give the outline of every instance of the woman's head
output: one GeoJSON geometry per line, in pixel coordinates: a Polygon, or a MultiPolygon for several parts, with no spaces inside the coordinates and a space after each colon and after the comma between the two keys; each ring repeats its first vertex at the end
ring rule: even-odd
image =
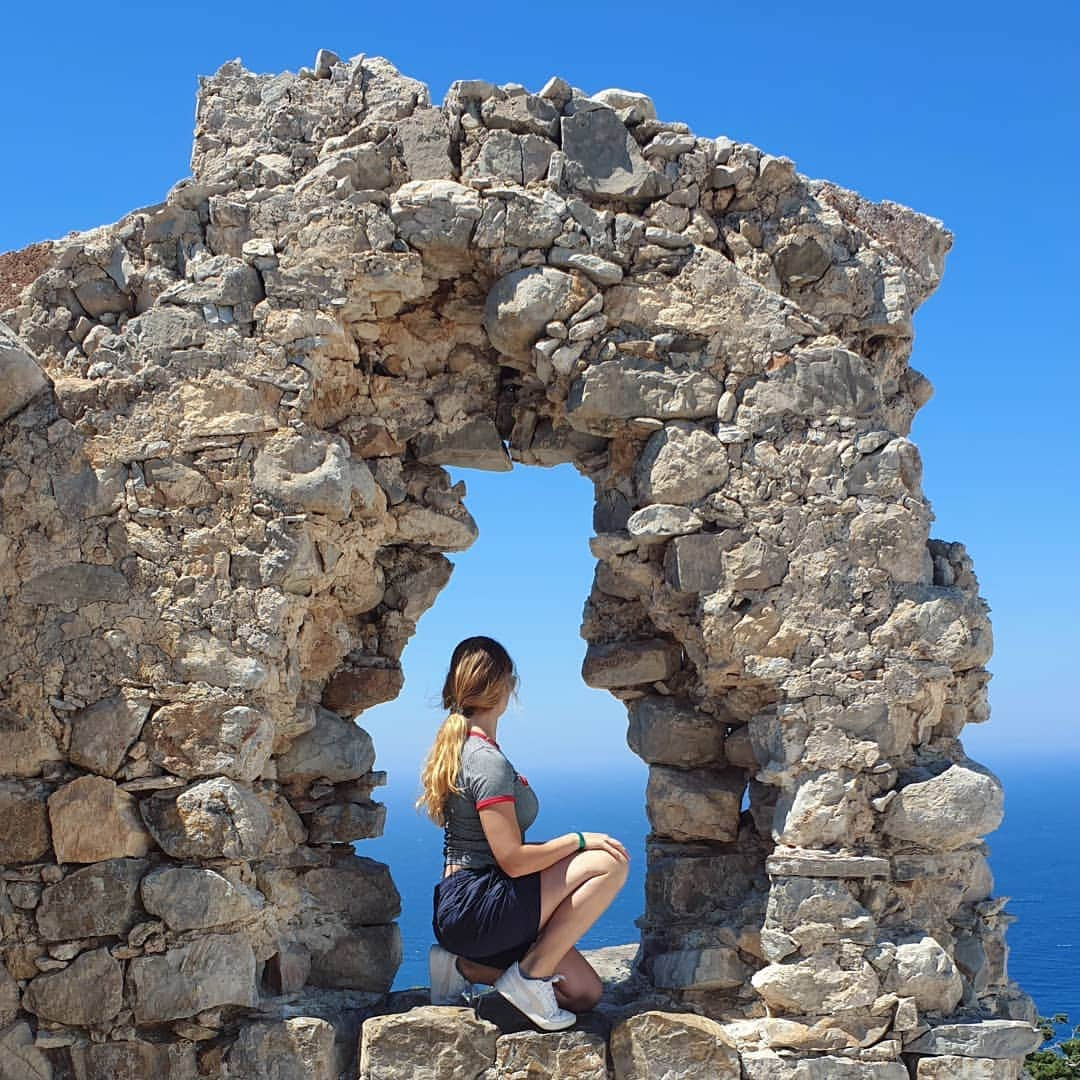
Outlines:
{"type": "Polygon", "coordinates": [[[459,712],[468,718],[478,711],[501,709],[516,687],[517,677],[513,662],[504,647],[492,638],[484,636],[474,636],[462,640],[454,649],[443,687],[442,698],[444,707],[453,712],[459,712]]]}
{"type": "Polygon", "coordinates": [[[462,747],[467,737],[471,717],[485,711],[501,712],[518,683],[515,667],[505,648],[491,637],[473,636],[459,642],[452,654],[442,691],[442,702],[448,713],[438,730],[423,767],[421,777],[423,791],[414,805],[425,809],[430,819],[440,826],[445,825],[445,799],[451,791],[460,792],[456,782],[462,747]]]}

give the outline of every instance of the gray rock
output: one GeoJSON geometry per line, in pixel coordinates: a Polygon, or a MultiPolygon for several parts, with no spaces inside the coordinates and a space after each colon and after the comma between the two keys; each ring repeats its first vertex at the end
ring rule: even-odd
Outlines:
{"type": "Polygon", "coordinates": [[[731,588],[741,590],[769,588],[782,582],[788,570],[788,559],[783,551],[755,536],[740,545],[723,552],[723,561],[728,584],[731,588]]]}
{"type": "Polygon", "coordinates": [[[102,861],[70,873],[57,883],[44,888],[35,913],[39,933],[44,940],[53,941],[126,934],[139,920],[142,911],[139,902],[139,882],[150,865],[145,859],[119,858],[102,861]]]}
{"type": "Polygon", "coordinates": [[[687,842],[699,839],[726,842],[733,841],[738,835],[741,803],[746,784],[746,775],[742,770],[715,768],[682,769],[652,764],[649,770],[649,777],[646,793],[646,812],[655,833],[682,842],[687,842]]]}
{"type": "Polygon", "coordinates": [[[71,737],[68,755],[72,763],[107,777],[113,777],[122,764],[129,747],[137,739],[150,707],[148,700],[114,695],[99,701],[87,708],[74,712],[71,717],[71,737]]]}
{"type": "Polygon", "coordinates": [[[709,1077],[713,1080],[739,1080],[741,1073],[738,1053],[731,1045],[721,1025],[708,1017],[686,1012],[644,1011],[621,1020],[612,1029],[609,1040],[610,1051],[616,1080],[663,1080],[670,1077],[689,1076],[709,1077]]]}
{"type": "Polygon", "coordinates": [[[723,386],[712,376],[700,371],[676,371],[637,357],[621,356],[615,359],[592,364],[572,385],[567,405],[567,420],[576,428],[598,434],[607,434],[613,420],[626,420],[638,417],[666,419],[714,417],[723,386]]]}
{"type": "Polygon", "coordinates": [[[226,1060],[226,1076],[235,1080],[245,1080],[256,1077],[272,1077],[276,1080],[337,1080],[334,1049],[335,1032],[332,1024],[318,1017],[300,1016],[246,1025],[230,1048],[226,1060]]]}
{"type": "Polygon", "coordinates": [[[665,579],[672,588],[680,592],[706,594],[721,589],[725,582],[724,555],[739,542],[740,534],[731,529],[718,533],[700,533],[690,536],[677,537],[666,548],[664,561],[665,579]]]}
{"type": "Polygon", "coordinates": [[[0,423],[19,411],[50,384],[31,352],[6,325],[0,324],[0,423]]]}
{"type": "Polygon", "coordinates": [[[363,776],[371,770],[376,757],[370,735],[356,724],[320,707],[316,711],[316,724],[312,729],[296,738],[287,751],[277,759],[278,779],[285,783],[305,785],[315,780],[324,779],[331,783],[337,783],[363,776]]]}
{"type": "Polygon", "coordinates": [[[516,270],[499,279],[488,294],[484,308],[484,325],[492,344],[499,352],[512,357],[527,357],[530,350],[549,322],[566,318],[583,305],[596,292],[593,287],[579,277],[548,267],[530,267],[516,270]]]}
{"type": "Polygon", "coordinates": [[[480,1075],[494,1067],[496,1040],[500,1030],[495,1024],[478,1017],[472,1008],[428,1005],[414,1007],[403,1013],[370,1017],[363,1021],[359,1053],[359,1080],[382,1080],[393,1077],[412,1077],[437,1080],[480,1075]],[[417,1063],[424,1063],[419,1073],[417,1063]]]}
{"type": "Polygon", "coordinates": [[[864,1061],[832,1055],[822,1055],[800,1060],[778,1054],[770,1051],[743,1052],[742,1059],[745,1080],[909,1080],[909,1074],[904,1064],[898,1061],[864,1061]]]}
{"type": "Polygon", "coordinates": [[[28,1024],[21,1019],[0,1031],[0,1074],[7,1080],[53,1080],[54,1073],[50,1059],[35,1046],[35,1037],[28,1024]]]}
{"type": "Polygon", "coordinates": [[[994,1019],[974,1022],[939,1024],[904,1046],[906,1052],[923,1054],[956,1055],[964,1057],[1002,1059],[1021,1058],[1039,1048],[1044,1041],[1042,1034],[1036,1026],[1023,1021],[994,1019]]]}
{"type": "Polygon", "coordinates": [[[417,109],[411,116],[398,120],[394,126],[401,145],[410,180],[414,181],[449,177],[453,175],[453,167],[450,157],[450,139],[446,119],[441,109],[433,108],[417,109]]]}
{"type": "Polygon", "coordinates": [[[709,948],[693,948],[658,954],[652,961],[652,980],[657,987],[687,990],[729,990],[742,986],[749,972],[735,948],[717,946],[709,948]]]}
{"type": "Polygon", "coordinates": [[[399,187],[391,197],[390,214],[404,240],[412,246],[422,251],[443,249],[463,250],[468,244],[475,226],[481,215],[480,197],[474,190],[448,179],[410,180],[399,187]]]}
{"type": "Polygon", "coordinates": [[[273,722],[266,713],[241,705],[230,705],[226,699],[205,701],[170,703],[156,710],[145,723],[142,737],[150,759],[176,775],[187,778],[221,775],[240,780],[252,780],[260,775],[269,760],[274,736],[273,722]]]}
{"type": "Polygon", "coordinates": [[[624,201],[647,201],[663,196],[672,190],[672,181],[647,163],[636,142],[613,109],[599,107],[561,118],[561,146],[566,158],[566,178],[571,187],[580,192],[602,198],[624,201]]]}
{"type": "Polygon", "coordinates": [[[159,917],[175,932],[217,926],[250,917],[264,907],[265,899],[258,890],[234,883],[214,870],[196,867],[164,867],[146,875],[141,884],[142,899],[147,911],[159,917]]]}
{"type": "Polygon", "coordinates": [[[508,471],[512,469],[512,464],[501,437],[492,420],[485,416],[476,416],[448,428],[434,431],[429,429],[417,436],[414,446],[417,460],[431,464],[448,465],[464,468],[476,468],[494,471],[508,471]]]}
{"type": "Polygon", "coordinates": [[[686,421],[675,421],[666,425],[650,437],[638,459],[635,470],[636,487],[642,500],[680,504],[695,502],[724,485],[729,474],[729,459],[726,447],[706,431],[686,421]]]}
{"type": "Polygon", "coordinates": [[[649,542],[658,542],[674,537],[693,533],[701,528],[702,522],[695,512],[685,507],[671,504],[653,504],[634,512],[627,521],[626,528],[634,538],[649,542]]]}
{"type": "Polygon", "coordinates": [[[121,463],[97,468],[85,465],[76,473],[52,477],[53,494],[62,512],[83,518],[98,517],[112,513],[123,504],[123,494],[126,469],[121,463]]]}
{"type": "Polygon", "coordinates": [[[613,643],[609,645],[589,645],[582,667],[582,676],[587,685],[596,688],[609,688],[639,685],[663,680],[674,674],[680,667],[680,649],[672,643],[658,639],[647,641],[613,643]]]}
{"type": "Polygon", "coordinates": [[[36,717],[11,709],[0,707],[0,744],[4,749],[3,773],[11,777],[32,777],[40,775],[46,763],[62,760],[63,756],[55,740],[36,717]]]}
{"type": "Polygon", "coordinates": [[[323,951],[313,952],[309,981],[312,985],[327,988],[356,990],[382,994],[389,990],[403,957],[399,924],[355,926],[334,940],[323,951]]]}
{"type": "Polygon", "coordinates": [[[497,1037],[495,1066],[499,1077],[504,1077],[508,1080],[526,1080],[531,1077],[540,1076],[554,1080],[607,1080],[607,1039],[597,1031],[575,1030],[556,1032],[516,1031],[497,1037]]]}
{"type": "Polygon", "coordinates": [[[313,844],[349,842],[383,835],[386,821],[386,805],[378,802],[336,804],[316,811],[308,818],[308,841],[313,844]]]}
{"type": "Polygon", "coordinates": [[[624,270],[618,264],[591,254],[560,247],[553,247],[548,253],[548,260],[551,265],[564,268],[580,270],[596,283],[601,286],[615,284],[622,280],[624,270]]]}
{"type": "Polygon", "coordinates": [[[202,1011],[223,1006],[254,1007],[258,999],[255,956],[250,943],[239,935],[208,934],[185,945],[170,949],[165,954],[134,958],[128,965],[128,980],[136,1024],[152,1024],[192,1016],[202,1011]]]}
{"type": "Polygon", "coordinates": [[[912,1060],[916,1067],[915,1076],[916,1080],[1017,1080],[1021,1077],[1022,1063],[1018,1060],[1011,1060],[963,1057],[955,1055],[944,1055],[939,1057],[920,1057],[912,1060]]]}
{"type": "Polygon", "coordinates": [[[873,856],[851,856],[825,851],[815,851],[783,847],[776,847],[766,861],[766,871],[772,875],[836,878],[888,878],[890,874],[889,859],[873,856]]]}
{"type": "Polygon", "coordinates": [[[725,724],[717,718],[697,711],[687,703],[659,695],[648,695],[630,703],[627,741],[632,751],[648,763],[678,766],[684,768],[708,764],[721,766],[725,761],[723,748],[725,724]]]}
{"type": "Polygon", "coordinates": [[[510,97],[490,96],[481,103],[481,116],[485,125],[490,128],[509,130],[519,134],[531,134],[554,139],[559,132],[559,112],[551,103],[540,96],[528,94],[518,94],[510,97]]]}
{"type": "Polygon", "coordinates": [[[950,1014],[960,1002],[963,995],[963,982],[954,962],[938,941],[927,935],[918,940],[899,944],[896,948],[894,962],[885,981],[885,989],[893,991],[900,996],[914,999],[920,1013],[950,1014]]]}
{"type": "Polygon", "coordinates": [[[652,99],[644,93],[614,88],[608,88],[591,95],[592,100],[597,101],[615,110],[634,109],[641,119],[656,119],[656,110],[652,99]]]}
{"type": "Polygon", "coordinates": [[[60,971],[42,974],[31,980],[24,994],[24,1006],[40,1018],[77,1026],[105,1024],[119,1013],[122,1007],[123,973],[120,963],[114,959],[106,947],[82,953],[60,971]]]}
{"type": "Polygon", "coordinates": [[[882,827],[890,835],[928,847],[948,850],[958,848],[997,828],[1004,816],[1003,790],[999,779],[983,766],[971,762],[953,763],[938,776],[907,784],[889,804],[882,827]]]}
{"type": "Polygon", "coordinates": [[[777,251],[774,257],[774,264],[781,279],[787,286],[799,286],[811,283],[821,278],[828,269],[832,261],[830,253],[824,249],[816,238],[808,237],[803,240],[784,244],[777,251]]]}

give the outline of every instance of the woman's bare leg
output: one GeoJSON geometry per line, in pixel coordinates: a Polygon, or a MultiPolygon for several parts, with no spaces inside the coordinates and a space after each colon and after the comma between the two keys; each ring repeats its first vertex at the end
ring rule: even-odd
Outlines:
{"type": "Polygon", "coordinates": [[[617,858],[605,851],[593,850],[571,855],[541,872],[541,930],[536,940],[519,963],[522,973],[531,977],[548,977],[556,972],[560,961],[607,908],[625,882],[629,867],[627,860],[617,858]]]}

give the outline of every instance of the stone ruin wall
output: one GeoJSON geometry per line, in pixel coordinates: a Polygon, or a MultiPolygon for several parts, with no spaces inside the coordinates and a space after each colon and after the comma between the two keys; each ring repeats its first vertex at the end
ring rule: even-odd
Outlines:
{"type": "MultiPolygon", "coordinates": [[[[932,387],[910,364],[913,310],[937,287],[953,236],[935,219],[800,175],[790,159],[659,120],[644,94],[457,81],[441,105],[382,58],[321,55],[314,71],[256,76],[234,61],[200,82],[191,176],[117,223],[50,243],[0,329],[0,608],[2,612],[0,792],[0,1074],[6,1077],[258,1076],[337,1076],[355,1052],[356,1017],[383,1012],[400,959],[399,898],[388,867],[352,849],[386,825],[371,737],[350,719],[401,690],[401,652],[478,530],[445,465],[498,470],[569,463],[595,485],[595,579],[583,610],[584,680],[628,703],[628,745],[649,764],[646,901],[634,985],[596,1072],[554,1063],[573,1035],[542,1035],[552,1075],[659,1075],[664,1023],[706,1047],[684,1075],[802,1077],[1015,1076],[1032,1036],[1033,1002],[1007,975],[1004,898],[995,898],[983,839],[1002,818],[1001,784],[962,750],[962,726],[987,719],[991,625],[963,544],[932,538],[918,450],[906,435],[932,387]]],[[[362,1067],[410,1046],[406,1029],[380,1041],[372,1022],[362,1067]]],[[[525,1076],[492,1050],[469,1075],[525,1076]]],[[[463,1019],[441,1033],[457,1047],[463,1019]]]]}

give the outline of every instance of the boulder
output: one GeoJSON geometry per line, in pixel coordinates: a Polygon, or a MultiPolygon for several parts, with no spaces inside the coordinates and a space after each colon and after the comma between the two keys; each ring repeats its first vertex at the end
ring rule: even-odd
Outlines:
{"type": "Polygon", "coordinates": [[[430,1005],[413,1007],[406,1012],[373,1017],[363,1020],[359,1050],[359,1080],[456,1080],[461,1077],[478,1076],[494,1066],[496,1041],[500,1029],[494,1023],[478,1018],[472,1008],[430,1005]]]}
{"type": "Polygon", "coordinates": [[[43,889],[35,914],[39,933],[46,942],[115,935],[125,935],[140,920],[139,885],[150,864],[147,860],[135,858],[115,858],[84,867],[66,875],[62,880],[43,889]]]}
{"type": "Polygon", "coordinates": [[[726,842],[735,840],[738,834],[741,803],[746,784],[746,773],[737,769],[679,769],[661,765],[651,765],[646,794],[646,812],[655,833],[682,842],[698,839],[726,842]]]}
{"type": "Polygon", "coordinates": [[[910,783],[901,788],[886,810],[883,823],[884,831],[892,836],[917,843],[925,847],[948,850],[959,848],[996,829],[1004,817],[1003,787],[997,777],[984,767],[969,761],[952,764],[936,776],[910,783]]]}
{"type": "Polygon", "coordinates": [[[331,1023],[317,1017],[297,1016],[245,1025],[228,1051],[224,1075],[232,1080],[246,1080],[257,1077],[272,1077],[276,1080],[337,1080],[334,1048],[335,1032],[331,1023]]]}
{"type": "Polygon", "coordinates": [[[0,422],[6,420],[24,407],[50,384],[31,352],[6,325],[0,324],[0,422]]]}
{"type": "Polygon", "coordinates": [[[79,954],[68,966],[58,971],[39,975],[30,981],[23,998],[24,1006],[40,1018],[74,1026],[103,1025],[117,1015],[122,1008],[123,970],[120,963],[111,956],[106,947],[79,954]]]}
{"type": "Polygon", "coordinates": [[[610,1052],[616,1080],[666,1080],[671,1077],[693,1076],[708,1077],[718,1080],[738,1080],[741,1076],[739,1055],[731,1045],[718,1021],[692,1013],[649,1010],[616,1022],[609,1037],[610,1052]]]}
{"type": "Polygon", "coordinates": [[[192,1016],[205,1010],[230,1005],[253,1008],[258,1000],[255,956],[250,943],[239,935],[207,934],[185,945],[170,949],[163,954],[135,958],[128,964],[128,981],[136,1024],[153,1024],[192,1016]]]}
{"type": "Polygon", "coordinates": [[[105,860],[143,856],[153,849],[153,840],[140,819],[136,800],[110,779],[88,775],[72,781],[55,791],[48,799],[48,810],[54,851],[58,862],[90,863],[105,860]]]}
{"type": "Polygon", "coordinates": [[[147,911],[162,919],[171,930],[182,931],[211,927],[229,923],[252,916],[265,906],[265,898],[257,889],[235,883],[211,869],[198,867],[163,867],[147,875],[141,885],[142,899],[147,911]]]}
{"type": "Polygon", "coordinates": [[[249,707],[219,700],[169,703],[156,710],[145,723],[142,736],[150,759],[176,775],[187,778],[220,775],[239,780],[253,780],[261,775],[270,757],[274,734],[273,720],[266,713],[249,707]]]}
{"type": "Polygon", "coordinates": [[[525,267],[504,275],[493,285],[485,300],[483,323],[492,344],[498,352],[510,357],[525,359],[549,322],[565,320],[595,294],[595,288],[579,276],[549,267],[525,267]]]}
{"type": "Polygon", "coordinates": [[[723,748],[725,724],[715,716],[699,712],[687,703],[660,695],[648,695],[629,704],[629,726],[627,739],[630,749],[649,764],[671,765],[685,768],[703,765],[722,765],[725,761],[723,748]]]}

